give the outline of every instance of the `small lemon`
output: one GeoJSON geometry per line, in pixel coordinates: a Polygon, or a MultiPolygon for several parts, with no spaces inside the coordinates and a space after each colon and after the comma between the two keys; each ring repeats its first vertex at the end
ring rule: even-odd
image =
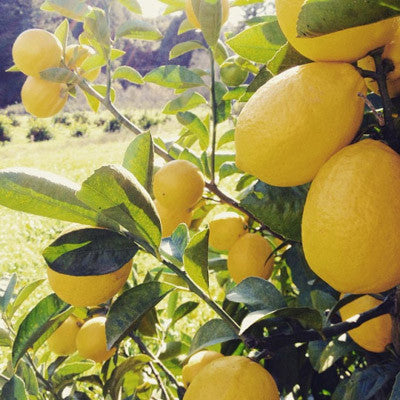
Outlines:
{"type": "Polygon", "coordinates": [[[56,354],[62,356],[66,356],[72,354],[77,350],[76,343],[76,337],[80,329],[81,324],[79,320],[75,316],[71,315],[63,322],[60,326],[49,338],[47,342],[51,351],[56,354]]]}
{"type": "MultiPolygon", "coordinates": [[[[192,25],[199,29],[201,28],[200,22],[195,14],[192,4],[192,0],[186,0],[185,5],[186,14],[187,18],[192,25]]],[[[221,25],[224,25],[227,20],[228,20],[229,14],[229,0],[222,0],[222,18],[221,25]]]]}
{"type": "Polygon", "coordinates": [[[162,238],[168,237],[172,234],[179,224],[184,223],[189,227],[191,223],[192,217],[192,211],[188,209],[182,210],[170,209],[163,206],[159,201],[155,200],[154,202],[160,218],[162,230],[162,238]]]}

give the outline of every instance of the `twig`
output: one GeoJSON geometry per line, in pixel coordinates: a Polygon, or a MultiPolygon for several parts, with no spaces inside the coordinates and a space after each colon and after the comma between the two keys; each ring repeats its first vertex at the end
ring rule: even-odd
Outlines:
{"type": "Polygon", "coordinates": [[[378,112],[372,103],[364,94],[360,93],[358,93],[358,96],[362,98],[367,106],[371,111],[377,120],[379,124],[381,127],[385,126],[385,120],[381,112],[378,112]]]}
{"type": "Polygon", "coordinates": [[[216,96],[216,90],[215,67],[215,63],[214,54],[212,48],[209,48],[210,59],[211,81],[211,97],[212,119],[212,136],[211,159],[211,184],[214,185],[215,183],[215,163],[216,141],[218,120],[218,114],[216,96]]]}
{"type": "Polygon", "coordinates": [[[162,392],[165,399],[166,400],[170,400],[170,397],[166,388],[162,380],[160,375],[157,370],[154,366],[152,362],[147,363],[152,371],[152,372],[155,377],[162,392]]]}

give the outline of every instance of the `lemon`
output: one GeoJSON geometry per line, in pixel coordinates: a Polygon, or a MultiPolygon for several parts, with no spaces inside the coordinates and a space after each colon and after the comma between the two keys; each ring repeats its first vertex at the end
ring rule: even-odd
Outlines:
{"type": "Polygon", "coordinates": [[[391,42],[396,31],[399,26],[399,18],[393,18],[370,24],[347,29],[325,35],[312,38],[298,38],[297,29],[297,22],[304,0],[276,0],[276,10],[278,21],[283,32],[288,40],[293,46],[299,52],[310,59],[316,61],[338,61],[353,62],[363,57],[369,52],[385,45],[391,42]]]}
{"type": "Polygon", "coordinates": [[[243,59],[236,57],[231,57],[222,64],[220,68],[220,73],[222,82],[229,86],[239,86],[245,82],[249,74],[247,70],[241,68],[239,64],[243,63],[243,59]]]}
{"type": "Polygon", "coordinates": [[[214,360],[203,368],[195,377],[185,394],[184,400],[271,400],[279,400],[280,397],[277,386],[271,374],[260,365],[245,357],[239,356],[229,356],[214,360]]]}
{"type": "Polygon", "coordinates": [[[180,210],[173,209],[171,210],[163,206],[159,201],[155,200],[154,202],[160,218],[162,231],[162,238],[168,237],[172,234],[179,224],[184,223],[189,227],[191,223],[192,217],[192,211],[188,209],[180,210]]]}
{"type": "Polygon", "coordinates": [[[60,326],[49,338],[47,342],[51,351],[56,354],[62,356],[66,356],[72,354],[77,350],[76,343],[76,337],[80,329],[80,322],[75,316],[71,315],[63,322],[60,326]]]}
{"type": "Polygon", "coordinates": [[[222,354],[214,351],[205,350],[197,353],[190,358],[187,364],[183,367],[182,372],[182,376],[183,382],[185,387],[188,387],[191,383],[196,375],[207,365],[211,362],[224,356],[222,354]]]}
{"type": "Polygon", "coordinates": [[[68,67],[72,69],[77,71],[82,76],[90,81],[93,81],[97,79],[101,71],[101,67],[86,71],[85,71],[80,68],[81,66],[87,58],[96,54],[94,49],[86,45],[79,45],[75,44],[67,46],[65,54],[65,61],[68,67]]]}
{"type": "Polygon", "coordinates": [[[274,257],[269,257],[273,251],[268,241],[260,235],[252,233],[247,233],[238,239],[229,251],[227,265],[229,271],[232,278],[236,283],[240,283],[244,279],[252,276],[267,279],[271,276],[274,263],[274,257]]]}
{"type": "Polygon", "coordinates": [[[210,235],[209,238],[209,245],[215,249],[221,251],[228,251],[240,237],[246,233],[247,229],[247,224],[245,218],[234,212],[225,212],[217,215],[209,224],[210,235]]]}
{"type": "Polygon", "coordinates": [[[96,306],[107,301],[119,292],[129,277],[133,261],[129,261],[127,264],[118,270],[108,274],[92,276],[74,276],[63,274],[47,268],[47,273],[50,285],[54,292],[64,301],[76,307],[83,307],[96,306]]]}
{"type": "Polygon", "coordinates": [[[345,63],[324,63],[318,62],[295,67],[276,76],[265,84],[255,93],[239,115],[235,135],[236,163],[239,168],[273,186],[294,186],[310,182],[324,163],[336,152],[351,142],[358,130],[363,119],[364,102],[357,93],[366,94],[367,90],[363,79],[352,65],[345,63]]]}
{"type": "MultiPolygon", "coordinates": [[[[363,324],[359,327],[348,332],[351,338],[361,347],[372,352],[381,352],[385,351],[385,347],[392,342],[391,332],[392,328],[392,321],[389,314],[385,314],[368,321],[363,324]]],[[[346,305],[339,310],[343,321],[367,311],[380,305],[383,302],[371,296],[366,295],[359,298],[346,305]]]]}
{"type": "Polygon", "coordinates": [[[105,325],[106,321],[106,317],[96,317],[85,322],[78,333],[76,340],[76,344],[78,352],[83,358],[92,360],[98,363],[101,363],[107,360],[113,356],[116,350],[115,347],[107,351],[105,325]]]}
{"type": "Polygon", "coordinates": [[[41,29],[29,29],[20,34],[15,41],[12,50],[12,54],[15,65],[25,74],[38,77],[40,72],[49,68],[58,67],[61,61],[63,49],[61,43],[54,34],[41,29]]]}
{"type": "Polygon", "coordinates": [[[68,98],[67,88],[66,84],[47,81],[40,78],[29,76],[26,80],[22,88],[21,93],[22,102],[27,112],[39,118],[47,118],[59,113],[65,105],[68,98]]]}
{"type": "Polygon", "coordinates": [[[185,210],[191,208],[201,199],[205,185],[204,178],[200,170],[193,164],[185,160],[175,160],[168,163],[158,170],[154,176],[153,185],[153,190],[156,200],[165,207],[171,210],[185,210]]]}
{"type": "Polygon", "coordinates": [[[377,293],[390,289],[400,283],[400,208],[400,204],[396,199],[400,199],[400,156],[386,145],[378,141],[368,139],[344,148],[330,159],[321,169],[312,184],[306,200],[302,222],[302,236],[305,255],[308,262],[313,271],[339,292],[360,294],[377,293]]]}
{"type": "MultiPolygon", "coordinates": [[[[200,22],[194,12],[194,10],[192,4],[192,0],[186,0],[185,3],[185,9],[187,18],[192,25],[199,29],[201,28],[200,22]]],[[[229,0],[221,0],[222,6],[222,18],[221,25],[224,25],[227,20],[228,20],[229,14],[229,0]]]]}

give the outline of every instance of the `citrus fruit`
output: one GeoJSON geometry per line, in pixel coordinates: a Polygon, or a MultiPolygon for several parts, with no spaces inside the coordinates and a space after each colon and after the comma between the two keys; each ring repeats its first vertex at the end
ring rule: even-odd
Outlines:
{"type": "Polygon", "coordinates": [[[66,84],[47,81],[36,77],[28,76],[22,88],[21,93],[22,102],[27,112],[39,118],[47,118],[59,113],[65,105],[68,98],[67,88],[66,84]]]}
{"type": "Polygon", "coordinates": [[[162,238],[170,237],[179,224],[184,223],[189,227],[191,223],[192,217],[192,211],[188,209],[181,210],[177,209],[170,209],[162,205],[159,201],[155,200],[154,202],[160,218],[162,231],[162,238]]]}
{"type": "Polygon", "coordinates": [[[175,160],[168,163],[158,170],[154,177],[153,188],[154,195],[157,201],[165,207],[171,210],[185,210],[191,208],[201,199],[205,185],[204,178],[200,170],[193,164],[185,160],[175,160]]]}
{"type": "MultiPolygon", "coordinates": [[[[348,333],[353,340],[361,347],[372,352],[381,352],[385,351],[385,347],[392,342],[391,329],[392,331],[392,321],[389,314],[385,314],[368,321],[364,323],[359,327],[349,331],[348,333]]],[[[380,305],[383,302],[369,295],[365,295],[351,302],[340,309],[340,313],[343,320],[347,320],[350,318],[367,311],[380,305]]]]}
{"type": "Polygon", "coordinates": [[[67,46],[65,54],[65,61],[68,67],[72,69],[77,71],[82,76],[90,81],[96,80],[99,75],[101,71],[101,67],[86,71],[82,70],[81,66],[87,58],[96,54],[94,49],[86,45],[81,45],[76,44],[67,46]]]}
{"type": "Polygon", "coordinates": [[[64,301],[76,307],[83,307],[96,306],[105,302],[112,298],[114,295],[118,293],[128,279],[132,265],[132,261],[130,261],[118,270],[108,274],[92,276],[73,276],[60,273],[55,271],[48,267],[47,272],[50,285],[54,292],[64,301]]]}
{"type": "Polygon", "coordinates": [[[364,102],[357,93],[366,94],[367,90],[363,79],[352,65],[345,63],[326,63],[318,62],[294,67],[276,76],[260,88],[251,98],[239,115],[235,134],[236,156],[236,163],[239,168],[273,186],[294,186],[310,182],[324,163],[336,152],[351,142],[358,130],[363,119],[364,102]]]}
{"type": "Polygon", "coordinates": [[[58,355],[62,356],[66,356],[74,353],[77,349],[75,340],[78,333],[80,329],[80,322],[75,316],[71,315],[65,320],[55,332],[51,335],[47,341],[49,347],[52,352],[58,355]]]}
{"type": "Polygon", "coordinates": [[[83,358],[92,360],[96,362],[101,363],[107,360],[113,356],[116,350],[115,347],[107,351],[105,325],[106,321],[106,317],[96,317],[85,322],[78,333],[76,340],[76,344],[78,352],[83,358]]]}
{"type": "Polygon", "coordinates": [[[229,251],[227,265],[229,271],[232,278],[236,283],[240,283],[244,279],[252,276],[267,279],[271,276],[274,263],[274,257],[269,257],[273,251],[268,241],[260,235],[252,233],[246,233],[236,241],[229,251]]]}
{"type": "Polygon", "coordinates": [[[385,144],[370,139],[366,139],[343,149],[333,156],[321,169],[312,183],[306,200],[302,222],[302,239],[306,258],[313,271],[339,292],[360,294],[377,293],[387,290],[400,283],[400,203],[394,199],[400,198],[400,156],[385,144]]]}
{"type": "Polygon", "coordinates": [[[249,74],[247,70],[241,68],[239,64],[240,59],[233,57],[226,60],[220,67],[220,73],[222,82],[229,86],[238,86],[242,84],[246,81],[249,74]]]}
{"type": "Polygon", "coordinates": [[[215,249],[221,251],[228,251],[240,237],[246,233],[247,229],[247,224],[244,218],[238,214],[233,212],[225,212],[217,215],[209,224],[210,235],[209,238],[209,245],[215,249]]]}
{"type": "Polygon", "coordinates": [[[229,356],[214,360],[206,366],[196,375],[185,394],[184,400],[278,400],[280,398],[277,386],[271,374],[260,365],[245,357],[239,356],[229,356]]]}
{"type": "Polygon", "coordinates": [[[30,29],[21,33],[17,38],[14,43],[12,50],[13,59],[15,64],[24,74],[38,77],[40,72],[49,68],[58,67],[61,61],[63,49],[61,43],[54,34],[41,29],[30,29]]]}
{"type": "Polygon", "coordinates": [[[185,387],[188,387],[191,383],[196,375],[207,365],[211,362],[218,358],[222,358],[223,356],[222,354],[214,351],[205,350],[197,353],[192,356],[182,370],[182,376],[183,382],[185,387]]]}
{"type": "Polygon", "coordinates": [[[304,0],[276,0],[276,10],[278,21],[283,32],[288,40],[297,51],[312,60],[317,61],[338,61],[353,62],[363,57],[369,52],[385,45],[391,42],[399,24],[398,18],[393,18],[370,24],[342,30],[325,35],[311,38],[299,38],[297,32],[297,22],[304,0]]]}
{"type": "MultiPolygon", "coordinates": [[[[192,4],[192,0],[186,0],[185,3],[185,9],[187,18],[191,24],[195,27],[199,29],[201,28],[200,22],[195,14],[192,4]]],[[[228,20],[229,14],[229,0],[221,0],[222,6],[222,18],[221,25],[224,25],[227,20],[228,20]]]]}

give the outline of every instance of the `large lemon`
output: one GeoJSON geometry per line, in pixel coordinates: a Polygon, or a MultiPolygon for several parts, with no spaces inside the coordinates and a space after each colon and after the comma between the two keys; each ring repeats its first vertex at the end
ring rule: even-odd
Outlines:
{"type": "Polygon", "coordinates": [[[86,45],[80,45],[76,44],[67,46],[65,54],[65,61],[68,67],[76,71],[91,82],[97,79],[101,71],[100,67],[88,71],[84,71],[81,67],[84,62],[87,58],[96,54],[94,49],[86,45]]]}
{"type": "Polygon", "coordinates": [[[257,363],[245,357],[237,356],[230,356],[217,359],[204,367],[195,377],[184,396],[184,400],[271,400],[279,400],[280,397],[276,383],[270,373],[257,363]]]}
{"type": "Polygon", "coordinates": [[[283,32],[288,40],[300,53],[309,58],[316,61],[340,61],[353,62],[363,57],[370,51],[383,46],[392,41],[392,39],[399,25],[399,18],[392,18],[375,23],[347,29],[321,36],[312,38],[297,38],[297,24],[299,13],[305,0],[276,0],[276,10],[278,21],[283,32]]]}
{"type": "Polygon", "coordinates": [[[217,352],[208,350],[204,350],[199,352],[192,356],[182,370],[182,377],[185,388],[189,386],[193,380],[204,367],[213,361],[219,358],[221,358],[224,356],[222,354],[217,352]]]}
{"type": "Polygon", "coordinates": [[[48,267],[47,272],[50,285],[54,292],[64,301],[76,307],[81,307],[96,306],[107,301],[119,292],[129,277],[133,261],[129,261],[127,264],[118,270],[108,274],[92,276],[73,276],[60,273],[55,271],[48,267]]]}
{"type": "Polygon", "coordinates": [[[78,352],[83,358],[92,360],[96,362],[101,363],[107,360],[113,356],[116,350],[115,348],[107,350],[105,325],[106,321],[106,317],[96,317],[87,321],[81,328],[76,338],[76,343],[78,352]]]}
{"type": "Polygon", "coordinates": [[[244,217],[234,212],[225,212],[217,215],[209,224],[210,235],[209,238],[209,244],[215,249],[221,251],[229,251],[231,248],[240,237],[246,233],[247,229],[247,224],[244,217]]]}
{"type": "Polygon", "coordinates": [[[229,271],[232,278],[236,283],[240,283],[244,279],[252,276],[267,279],[271,276],[274,263],[274,257],[270,256],[273,251],[268,241],[260,235],[252,233],[247,233],[238,239],[229,251],[227,265],[229,271]]]}
{"type": "Polygon", "coordinates": [[[168,163],[158,170],[154,176],[153,185],[153,190],[156,200],[165,207],[169,209],[181,210],[190,209],[201,199],[205,185],[204,178],[200,170],[193,164],[185,160],[175,160],[168,163]]]}
{"type": "MultiPolygon", "coordinates": [[[[185,5],[185,9],[187,18],[192,25],[199,29],[201,28],[200,22],[194,12],[194,10],[192,4],[192,0],[186,0],[185,5]]],[[[224,25],[227,20],[228,20],[229,14],[229,0],[221,0],[222,4],[222,18],[221,25],[224,25]]]]}
{"type": "Polygon", "coordinates": [[[302,223],[302,237],[306,259],[315,273],[338,291],[346,293],[378,293],[389,289],[400,283],[400,202],[396,200],[400,198],[400,156],[383,143],[368,139],[344,148],[330,159],[321,169],[312,184],[306,200],[302,223]]]}
{"type": "Polygon", "coordinates": [[[274,77],[257,91],[243,109],[238,119],[235,136],[236,154],[236,163],[239,168],[248,173],[271,185],[280,186],[294,186],[306,183],[312,180],[322,165],[336,152],[351,142],[359,128],[363,117],[364,102],[357,93],[366,94],[367,89],[362,78],[352,65],[345,63],[322,63],[318,62],[292,68],[274,77]]]}
{"type": "Polygon", "coordinates": [[[192,220],[192,211],[188,209],[181,210],[171,209],[164,207],[159,201],[155,200],[154,202],[160,218],[162,231],[162,237],[164,238],[168,237],[172,234],[179,224],[185,223],[189,228],[192,220]]]}
{"type": "Polygon", "coordinates": [[[62,55],[62,45],[55,35],[42,29],[30,29],[23,32],[19,35],[14,43],[12,50],[13,59],[15,64],[24,74],[38,77],[40,72],[49,68],[58,67],[61,61],[62,55]]]}
{"type": "Polygon", "coordinates": [[[77,350],[76,343],[76,337],[80,329],[81,324],[79,320],[75,316],[71,315],[63,322],[60,326],[49,338],[47,342],[51,351],[58,355],[62,356],[66,356],[72,354],[77,350]]]}
{"type": "Polygon", "coordinates": [[[58,113],[66,104],[68,97],[67,87],[66,84],[47,81],[40,78],[29,76],[26,80],[22,88],[21,93],[22,102],[27,112],[39,118],[48,118],[58,113]]]}
{"type": "MultiPolygon", "coordinates": [[[[385,351],[385,347],[392,342],[391,332],[392,328],[392,321],[389,314],[385,314],[368,321],[363,324],[359,327],[348,332],[351,337],[358,345],[371,352],[381,352],[385,351]]],[[[366,295],[359,298],[346,305],[340,309],[340,313],[343,320],[349,319],[378,306],[383,302],[371,296],[366,295]]]]}

